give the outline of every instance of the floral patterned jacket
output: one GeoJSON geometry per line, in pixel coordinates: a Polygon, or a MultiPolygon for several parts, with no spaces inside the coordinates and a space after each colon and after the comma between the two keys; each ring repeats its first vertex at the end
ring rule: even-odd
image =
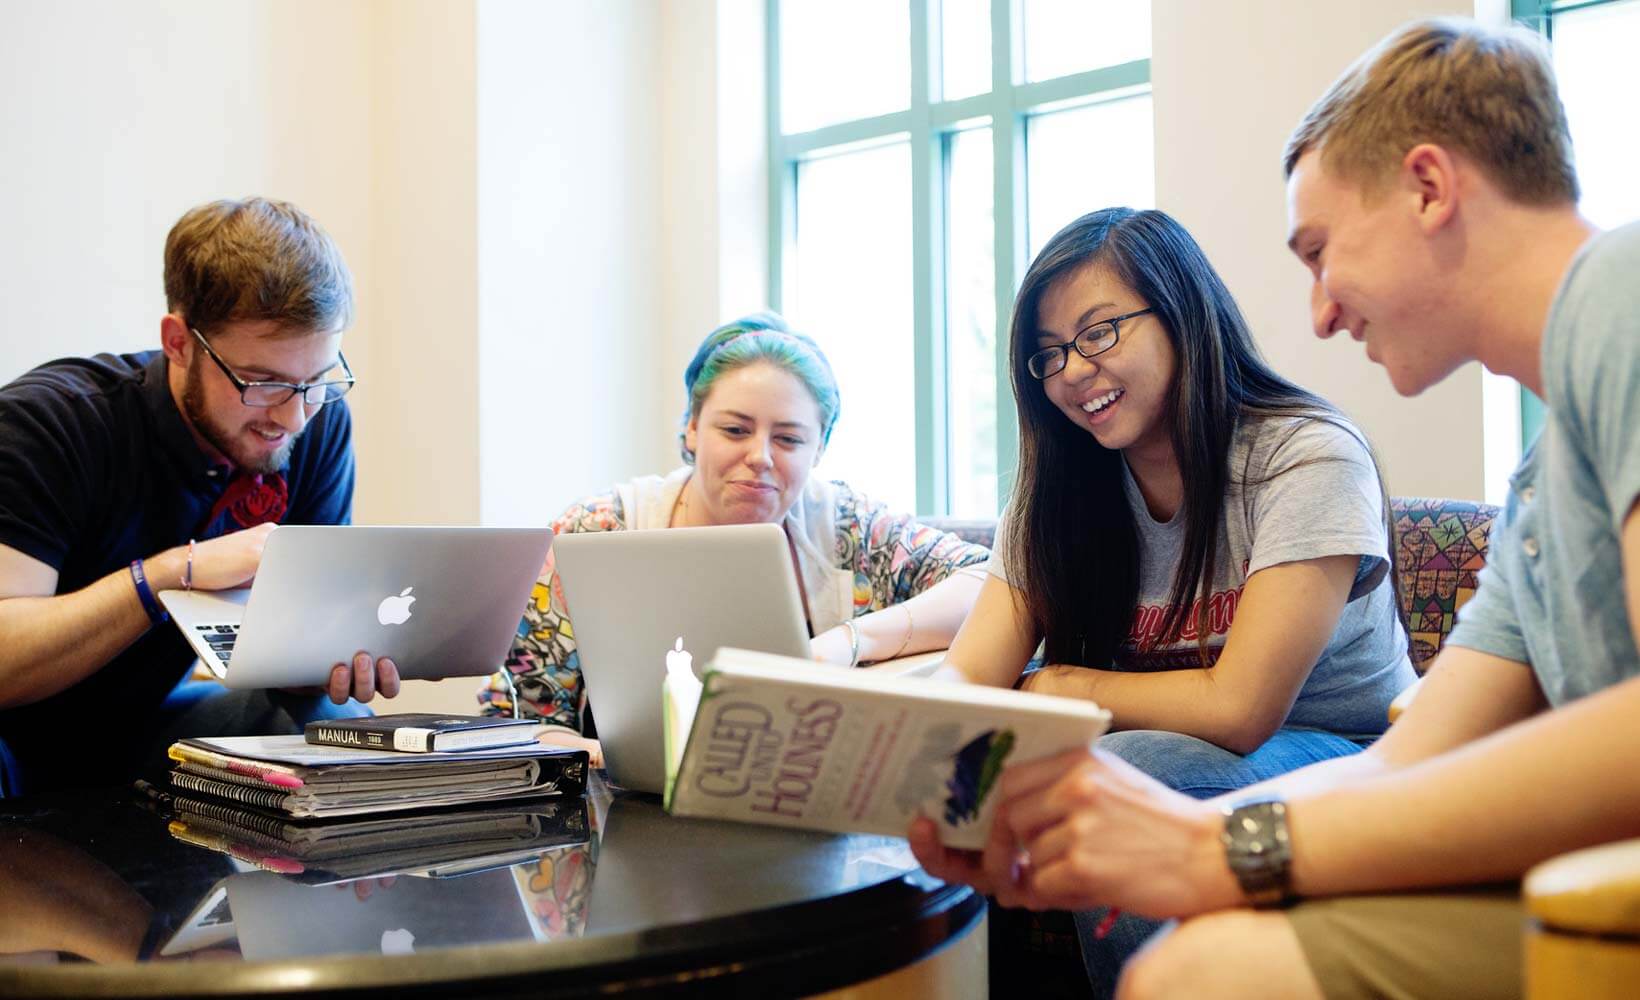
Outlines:
{"type": "MultiPolygon", "coordinates": [[[[827,519],[834,527],[831,567],[804,567],[805,577],[813,570],[852,577],[852,615],[859,616],[885,608],[917,595],[963,567],[983,565],[990,557],[987,549],[917,522],[911,515],[896,514],[838,481],[808,491],[811,498],[822,498],[834,508],[827,519]]],[[[551,552],[535,585],[503,669],[512,675],[525,716],[581,730],[585,701],[576,642],[551,552]]],[[[555,533],[625,530],[633,525],[620,489],[574,503],[551,525],[555,533]]],[[[477,693],[482,712],[493,715],[512,714],[511,696],[499,672],[477,693]]],[[[809,588],[809,621],[818,631],[830,626],[830,618],[816,603],[821,599],[809,588]]],[[[688,475],[681,468],[666,480],[682,482],[688,475]]],[[[805,546],[797,546],[800,564],[804,558],[805,546]]]]}

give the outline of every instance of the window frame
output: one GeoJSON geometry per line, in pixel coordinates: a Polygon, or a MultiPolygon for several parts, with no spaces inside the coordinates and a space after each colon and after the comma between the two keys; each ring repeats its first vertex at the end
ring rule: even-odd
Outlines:
{"type": "Polygon", "coordinates": [[[946,360],[946,184],[952,134],[987,125],[992,130],[997,432],[998,510],[1008,497],[1017,459],[1017,419],[1012,402],[1007,339],[1015,290],[1027,266],[1025,124],[1032,115],[1150,92],[1150,58],[1031,83],[1024,82],[1023,0],[991,0],[991,91],[951,101],[932,99],[943,88],[941,0],[909,0],[911,98],[907,110],[834,124],[801,133],[785,134],[781,130],[780,0],[766,0],[766,86],[769,179],[768,302],[780,312],[793,282],[787,266],[797,242],[796,185],[799,163],[849,147],[909,137],[911,157],[912,274],[916,512],[940,516],[951,511],[948,383],[946,360]]]}
{"type": "MultiPolygon", "coordinates": [[[[1511,20],[1539,33],[1552,45],[1554,21],[1556,15],[1610,5],[1620,0],[1510,0],[1511,20]]],[[[1547,415],[1546,406],[1540,398],[1525,386],[1519,388],[1520,400],[1521,447],[1523,451],[1531,446],[1541,430],[1547,415]]]]}

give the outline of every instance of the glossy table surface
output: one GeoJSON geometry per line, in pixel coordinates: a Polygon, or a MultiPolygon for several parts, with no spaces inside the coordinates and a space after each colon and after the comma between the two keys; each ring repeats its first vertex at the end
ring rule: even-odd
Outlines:
{"type": "Polygon", "coordinates": [[[813,833],[667,817],[654,797],[619,793],[595,779],[587,797],[535,810],[533,836],[517,836],[517,815],[478,836],[472,823],[444,841],[415,836],[416,821],[363,854],[297,857],[218,838],[215,848],[128,788],[0,801],[0,995],[323,995],[392,989],[396,992],[550,996],[657,987],[680,992],[805,993],[838,988],[911,964],[971,930],[983,915],[983,901],[966,888],[943,885],[922,873],[901,839],[813,833]]]}

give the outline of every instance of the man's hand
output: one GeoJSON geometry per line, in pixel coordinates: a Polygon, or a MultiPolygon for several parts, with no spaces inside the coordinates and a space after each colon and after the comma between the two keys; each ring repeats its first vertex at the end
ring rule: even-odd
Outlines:
{"type": "MultiPolygon", "coordinates": [[[[267,539],[278,525],[267,523],[195,543],[191,577],[192,589],[212,591],[238,588],[248,585],[256,575],[267,539]]],[[[149,560],[147,568],[157,584],[156,589],[172,589],[181,586],[187,574],[187,545],[168,550],[149,560]]]]}
{"type": "Polygon", "coordinates": [[[1080,749],[1007,769],[998,788],[1002,798],[986,848],[981,854],[947,849],[938,842],[935,825],[925,818],[914,823],[908,835],[913,852],[930,875],[975,886],[1005,905],[1041,909],[1084,909],[1110,905],[1156,917],[1182,916],[1243,904],[1242,893],[1227,866],[1219,835],[1223,822],[1216,808],[1173,791],[1119,759],[1103,752],[1080,749]]]}
{"type": "Polygon", "coordinates": [[[396,664],[389,658],[374,659],[368,652],[360,651],[355,654],[350,665],[338,663],[334,665],[325,691],[334,704],[343,704],[351,697],[362,703],[370,702],[378,692],[385,698],[395,698],[400,690],[400,680],[396,664]]]}

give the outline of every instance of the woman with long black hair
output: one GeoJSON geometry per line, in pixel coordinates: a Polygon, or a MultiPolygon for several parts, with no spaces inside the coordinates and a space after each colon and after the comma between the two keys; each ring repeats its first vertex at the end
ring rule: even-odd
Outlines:
{"type": "MultiPolygon", "coordinates": [[[[1385,730],[1389,703],[1414,678],[1396,602],[1387,495],[1368,441],[1334,406],[1274,373],[1262,359],[1238,306],[1192,236],[1164,212],[1112,208],[1085,215],[1054,236],[1033,261],[1016,300],[1010,336],[1011,371],[1021,436],[1018,474],[981,594],[949,651],[946,667],[968,681],[1090,699],[1111,710],[1115,728],[1099,745],[1188,796],[1211,798],[1316,761],[1356,752],[1385,730]],[[1040,641],[1044,664],[1020,680],[1040,641]]],[[[1113,994],[1121,966],[1160,924],[1140,914],[1075,913],[1083,957],[1096,996],[1113,994]]]]}
{"type": "Polygon", "coordinates": [[[1164,212],[1111,208],[1083,216],[1056,235],[1033,261],[1017,298],[1009,339],[1021,435],[1018,475],[982,595],[950,650],[948,664],[970,682],[1015,685],[1041,640],[1045,664],[1022,681],[1025,689],[1094,700],[1113,712],[1116,730],[1101,745],[1181,791],[1206,798],[1324,758],[1355,752],[1385,729],[1388,704],[1414,677],[1395,600],[1386,495],[1370,448],[1361,432],[1326,401],[1275,374],[1261,358],[1239,308],[1191,235],[1164,212]]]}

